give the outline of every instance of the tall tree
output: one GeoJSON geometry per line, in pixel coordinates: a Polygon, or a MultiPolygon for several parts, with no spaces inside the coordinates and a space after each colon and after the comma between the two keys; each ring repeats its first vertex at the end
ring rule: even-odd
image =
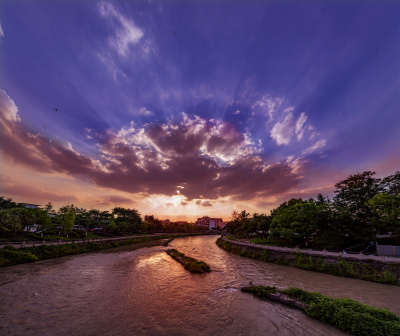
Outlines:
{"type": "Polygon", "coordinates": [[[355,240],[369,240],[374,238],[377,232],[371,222],[372,214],[370,207],[366,204],[369,200],[382,191],[381,180],[373,177],[376,172],[367,171],[365,172],[356,174],[351,176],[345,180],[341,181],[334,186],[338,189],[335,190],[336,195],[333,200],[336,208],[341,209],[347,209],[352,214],[353,218],[352,224],[353,224],[352,230],[355,240]]]}
{"type": "Polygon", "coordinates": [[[389,194],[395,196],[400,194],[400,171],[398,171],[394,174],[384,178],[381,182],[381,186],[384,192],[389,194]]]}
{"type": "Polygon", "coordinates": [[[400,194],[394,195],[387,193],[381,193],[376,195],[367,202],[367,204],[372,210],[373,216],[371,221],[380,234],[386,234],[390,232],[394,235],[399,236],[400,234],[400,194]]]}
{"type": "Polygon", "coordinates": [[[272,221],[271,230],[278,233],[287,239],[293,242],[299,239],[306,241],[310,237],[312,237],[317,230],[321,219],[321,214],[319,210],[319,206],[312,201],[307,202],[291,202],[291,206],[278,208],[275,212],[272,221]]]}
{"type": "Polygon", "coordinates": [[[116,217],[115,221],[117,225],[117,229],[118,229],[123,232],[127,232],[131,233],[135,232],[139,232],[141,229],[142,220],[139,213],[136,209],[126,209],[121,207],[117,207],[113,209],[113,213],[116,217]]]}
{"type": "Polygon", "coordinates": [[[69,232],[73,229],[74,225],[75,217],[75,209],[73,204],[69,205],[67,205],[60,208],[58,212],[58,216],[60,220],[60,225],[63,230],[64,230],[67,237],[69,236],[69,232]]]}

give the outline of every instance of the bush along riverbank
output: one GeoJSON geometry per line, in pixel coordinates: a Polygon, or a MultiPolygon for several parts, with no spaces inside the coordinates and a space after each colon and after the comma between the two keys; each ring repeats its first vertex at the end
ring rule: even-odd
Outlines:
{"type": "MultiPolygon", "coordinates": [[[[176,235],[167,235],[148,236],[138,237],[130,239],[105,242],[99,242],[80,244],[50,245],[46,245],[28,248],[20,248],[18,249],[12,246],[7,246],[0,250],[0,267],[8,266],[16,264],[26,263],[41,260],[61,257],[69,255],[92,252],[112,248],[129,245],[133,244],[177,237],[176,235]]],[[[180,236],[188,236],[191,234],[184,234],[180,236]]]]}
{"type": "Polygon", "coordinates": [[[185,269],[193,273],[201,273],[210,272],[210,266],[205,263],[206,262],[201,261],[197,261],[196,259],[189,257],[175,249],[170,249],[166,251],[168,255],[169,255],[183,265],[185,269]]]}
{"type": "Polygon", "coordinates": [[[262,299],[267,299],[277,301],[287,305],[301,309],[309,316],[343,330],[357,336],[396,336],[400,335],[400,317],[387,310],[363,304],[351,299],[346,298],[334,299],[319,293],[311,292],[296,288],[282,289],[266,286],[252,286],[240,288],[242,291],[250,293],[262,299]]]}
{"type": "Polygon", "coordinates": [[[359,279],[388,284],[399,284],[400,272],[400,264],[378,262],[376,261],[357,261],[319,257],[314,257],[298,253],[289,253],[274,251],[252,247],[239,245],[225,241],[219,238],[216,243],[221,248],[229,252],[242,256],[272,263],[299,268],[306,270],[359,279]]]}
{"type": "Polygon", "coordinates": [[[170,242],[174,240],[174,238],[171,238],[169,239],[163,243],[163,246],[168,246],[170,242]]]}

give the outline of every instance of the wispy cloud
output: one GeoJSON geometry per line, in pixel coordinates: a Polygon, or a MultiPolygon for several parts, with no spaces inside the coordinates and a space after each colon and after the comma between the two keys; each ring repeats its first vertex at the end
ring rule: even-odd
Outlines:
{"type": "Polygon", "coordinates": [[[3,37],[4,35],[4,33],[2,29],[1,24],[0,25],[0,37],[3,37]]]}
{"type": "Polygon", "coordinates": [[[115,36],[109,38],[109,45],[117,51],[121,56],[125,56],[129,53],[130,47],[136,44],[141,40],[144,35],[143,31],[138,27],[136,26],[134,22],[123,15],[110,3],[100,2],[98,5],[99,12],[101,16],[109,20],[115,29],[115,36]]]}
{"type": "Polygon", "coordinates": [[[273,120],[278,109],[282,104],[284,100],[280,97],[272,97],[268,95],[264,95],[261,99],[258,100],[253,104],[252,108],[254,111],[258,111],[266,115],[268,115],[269,119],[269,122],[273,120]]]}
{"type": "Polygon", "coordinates": [[[308,155],[306,154],[311,154],[323,148],[326,144],[326,140],[324,139],[320,139],[313,145],[309,147],[305,150],[304,149],[303,154],[308,155]]]}

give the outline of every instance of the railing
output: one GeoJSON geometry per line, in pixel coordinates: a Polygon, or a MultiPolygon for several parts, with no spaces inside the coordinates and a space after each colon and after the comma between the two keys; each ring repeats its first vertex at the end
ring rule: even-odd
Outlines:
{"type": "Polygon", "coordinates": [[[72,244],[76,243],[77,244],[82,244],[98,242],[106,242],[118,240],[125,240],[135,238],[143,237],[143,235],[139,236],[118,237],[102,238],[79,239],[63,240],[33,241],[11,242],[0,242],[0,249],[6,246],[13,246],[17,248],[25,248],[38,246],[49,245],[55,245],[72,244]]]}
{"type": "Polygon", "coordinates": [[[389,262],[400,263],[400,258],[393,257],[382,255],[379,256],[360,253],[351,253],[341,252],[322,250],[303,249],[297,248],[282,247],[265,245],[258,244],[236,240],[232,240],[222,237],[221,238],[225,241],[244,246],[256,247],[257,248],[275,251],[281,252],[292,253],[302,253],[302,254],[319,256],[349,259],[364,260],[373,260],[383,262],[389,262]]]}

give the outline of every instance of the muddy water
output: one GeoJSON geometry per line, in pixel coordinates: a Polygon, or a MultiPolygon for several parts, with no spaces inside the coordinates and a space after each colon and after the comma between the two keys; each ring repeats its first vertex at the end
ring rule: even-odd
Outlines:
{"type": "Polygon", "coordinates": [[[175,239],[168,248],[175,248],[188,255],[207,262],[214,271],[208,274],[191,274],[165,253],[166,247],[142,245],[140,249],[128,247],[8,267],[0,269],[0,335],[190,335],[346,335],[340,331],[310,318],[300,311],[275,303],[265,302],[240,291],[239,287],[251,283],[288,287],[293,286],[319,292],[336,297],[348,296],[359,301],[390,309],[400,315],[400,287],[379,284],[305,271],[243,258],[229,253],[217,247],[215,243],[216,235],[175,239]]]}

